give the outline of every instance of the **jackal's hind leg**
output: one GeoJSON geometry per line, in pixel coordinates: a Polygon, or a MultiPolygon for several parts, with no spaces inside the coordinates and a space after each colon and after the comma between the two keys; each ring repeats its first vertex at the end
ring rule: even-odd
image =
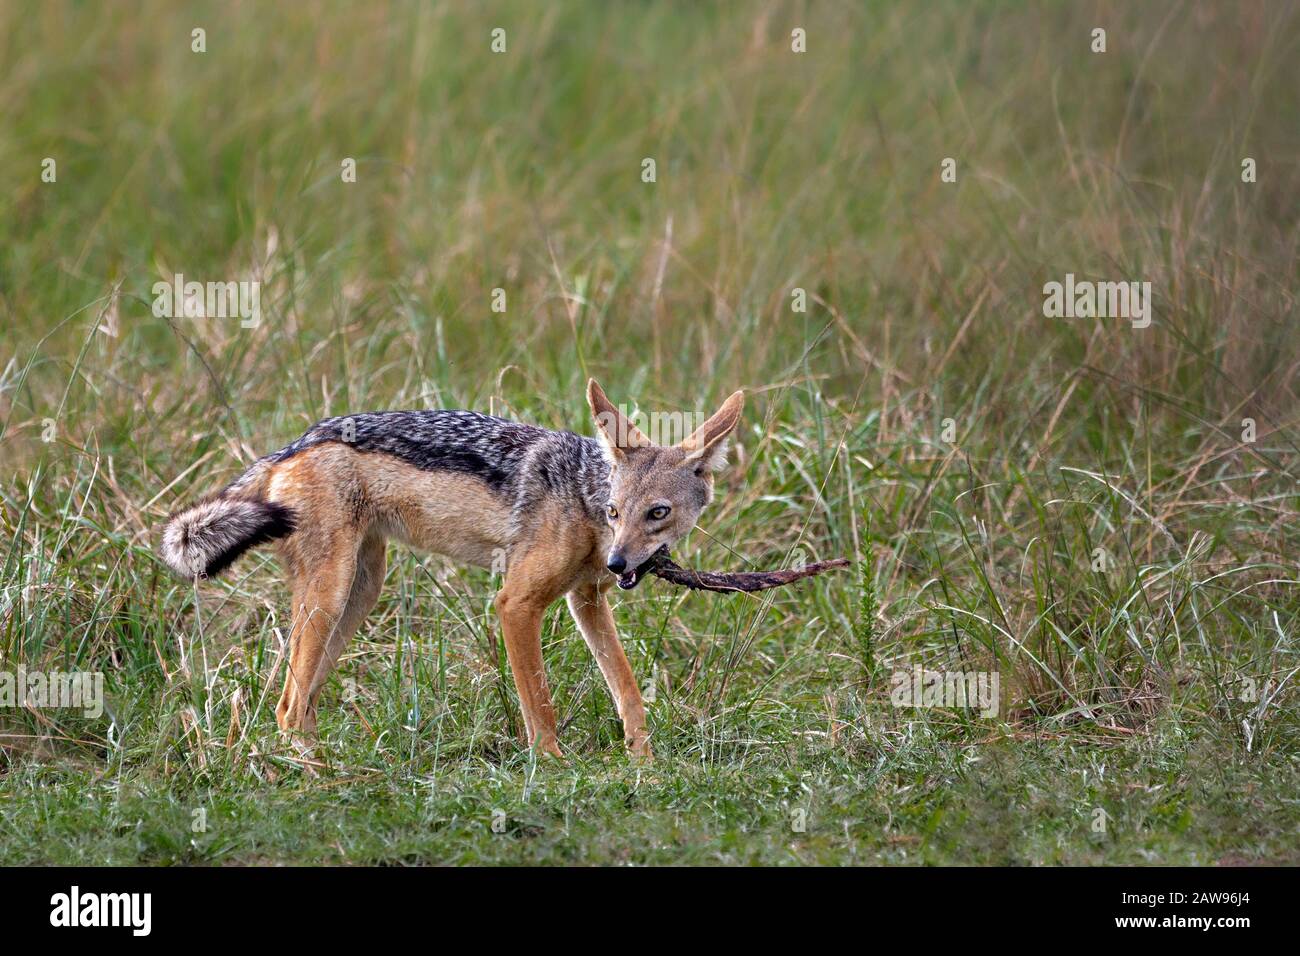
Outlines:
{"type": "Polygon", "coordinates": [[[384,582],[386,562],[384,537],[373,532],[363,540],[358,553],[355,572],[346,604],[332,633],[308,690],[308,708],[314,719],[320,693],[347,645],[376,603],[384,582]]]}
{"type": "MultiPolygon", "coordinates": [[[[295,569],[289,663],[283,693],[277,708],[277,721],[281,729],[299,731],[310,738],[316,734],[316,697],[325,677],[319,675],[332,644],[346,643],[346,637],[335,638],[349,619],[354,630],[360,615],[345,613],[349,607],[358,561],[357,547],[355,543],[350,546],[335,547],[309,567],[304,561],[295,569]]],[[[325,676],[329,674],[329,664],[325,669],[325,676]]]]}

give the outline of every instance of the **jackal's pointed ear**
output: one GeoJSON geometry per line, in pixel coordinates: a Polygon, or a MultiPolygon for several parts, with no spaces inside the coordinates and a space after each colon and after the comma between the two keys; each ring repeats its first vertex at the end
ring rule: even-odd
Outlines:
{"type": "Polygon", "coordinates": [[[651,441],[610,402],[603,390],[594,378],[590,378],[588,384],[587,395],[599,437],[615,461],[621,460],[628,449],[652,446],[651,441]]]}
{"type": "Polygon", "coordinates": [[[729,396],[717,412],[679,445],[687,453],[685,461],[702,467],[703,471],[715,471],[725,467],[728,441],[728,437],[738,424],[744,403],[744,391],[738,390],[729,396]]]}

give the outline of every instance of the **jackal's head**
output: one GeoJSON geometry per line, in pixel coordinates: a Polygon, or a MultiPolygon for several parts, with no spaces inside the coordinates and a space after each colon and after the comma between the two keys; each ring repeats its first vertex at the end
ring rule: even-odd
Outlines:
{"type": "Polygon", "coordinates": [[[725,466],[728,437],[738,424],[744,400],[742,391],[734,392],[715,414],[678,444],[665,446],[654,444],[609,401],[599,384],[592,378],[588,385],[588,400],[611,464],[611,491],[606,514],[615,538],[607,558],[607,568],[618,576],[618,587],[631,590],[639,583],[654,552],[661,546],[670,546],[691,530],[713,494],[713,473],[725,466]]]}

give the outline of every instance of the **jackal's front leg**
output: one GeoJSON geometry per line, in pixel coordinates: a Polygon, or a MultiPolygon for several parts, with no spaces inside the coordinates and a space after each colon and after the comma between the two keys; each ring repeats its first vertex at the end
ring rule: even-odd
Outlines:
{"type": "Polygon", "coordinates": [[[612,612],[604,594],[595,584],[570,592],[567,597],[569,609],[585,641],[595,657],[608,686],[623,724],[626,744],[632,754],[647,759],[652,757],[644,707],[639,687],[618,637],[612,612]]]}
{"type": "Polygon", "coordinates": [[[495,604],[500,619],[509,664],[516,686],[524,719],[527,742],[539,751],[558,757],[562,756],[557,741],[556,719],[544,668],[541,644],[541,628],[548,601],[542,603],[535,596],[513,592],[508,584],[496,597],[495,604]]]}

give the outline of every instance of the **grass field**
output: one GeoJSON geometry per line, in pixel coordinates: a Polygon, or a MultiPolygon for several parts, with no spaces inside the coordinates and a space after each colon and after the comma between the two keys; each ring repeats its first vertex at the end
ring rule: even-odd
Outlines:
{"type": "Polygon", "coordinates": [[[1297,318],[1300,223],[1300,11],[1293,3],[846,3],[84,4],[0,1],[0,670],[102,672],[106,713],[17,706],[0,709],[0,863],[1300,863],[1297,318]],[[567,760],[538,762],[527,748],[491,605],[494,576],[390,547],[386,593],[323,695],[315,774],[275,729],[288,599],[270,550],[199,588],[170,576],[152,553],[160,519],[329,415],[380,408],[466,407],[592,434],[582,390],[594,374],[617,401],[651,410],[708,412],[735,387],[749,392],[734,465],[677,560],[698,568],[765,568],[848,555],[854,569],[757,596],[692,595],[652,580],[616,603],[632,667],[652,690],[653,765],[628,760],[611,697],[561,604],[546,618],[545,649],[567,760]],[[260,281],[261,321],[155,316],[153,284],[179,273],[194,281],[260,281]],[[1045,315],[1044,284],[1077,280],[1151,282],[1153,321],[1045,315]],[[921,669],[998,675],[998,713],[895,705],[896,675],[921,669]]]}

